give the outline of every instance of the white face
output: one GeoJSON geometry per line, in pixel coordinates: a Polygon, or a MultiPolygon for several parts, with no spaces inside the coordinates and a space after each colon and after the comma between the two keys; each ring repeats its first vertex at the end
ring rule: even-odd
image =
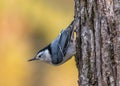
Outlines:
{"type": "Polygon", "coordinates": [[[40,52],[36,57],[36,59],[39,59],[41,61],[50,63],[51,61],[51,55],[50,55],[48,50],[47,50],[40,52]]]}
{"type": "Polygon", "coordinates": [[[44,52],[41,52],[37,54],[36,59],[38,59],[42,61],[44,58],[44,52]]]}

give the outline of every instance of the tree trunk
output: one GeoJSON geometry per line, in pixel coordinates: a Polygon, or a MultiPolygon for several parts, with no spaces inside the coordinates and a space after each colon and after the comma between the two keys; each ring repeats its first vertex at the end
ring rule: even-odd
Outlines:
{"type": "Polygon", "coordinates": [[[77,28],[76,33],[77,31],[77,43],[76,47],[77,51],[76,58],[76,63],[78,70],[79,75],[78,76],[79,80],[78,81],[79,86],[120,86],[120,0],[74,0],[75,2],[75,17],[79,17],[79,20],[76,26],[77,28]]]}

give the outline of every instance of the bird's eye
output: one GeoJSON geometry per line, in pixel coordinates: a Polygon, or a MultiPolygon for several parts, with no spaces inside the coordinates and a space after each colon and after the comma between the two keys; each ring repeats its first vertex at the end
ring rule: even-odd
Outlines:
{"type": "Polygon", "coordinates": [[[39,59],[41,56],[42,55],[39,55],[39,59]]]}
{"type": "Polygon", "coordinates": [[[38,58],[39,57],[40,59],[43,54],[44,53],[39,54],[38,58]]]}
{"type": "Polygon", "coordinates": [[[42,57],[43,53],[44,52],[41,52],[37,54],[37,57],[40,58],[42,57]]]}

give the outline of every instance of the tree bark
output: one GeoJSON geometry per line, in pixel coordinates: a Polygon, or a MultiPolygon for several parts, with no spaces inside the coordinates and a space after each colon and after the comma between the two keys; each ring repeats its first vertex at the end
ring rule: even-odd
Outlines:
{"type": "Polygon", "coordinates": [[[78,82],[79,86],[120,86],[120,0],[74,0],[75,2],[75,17],[79,17],[79,21],[77,22],[76,29],[77,42],[76,49],[77,50],[76,57],[76,63],[78,70],[78,78],[79,78],[78,82]]]}

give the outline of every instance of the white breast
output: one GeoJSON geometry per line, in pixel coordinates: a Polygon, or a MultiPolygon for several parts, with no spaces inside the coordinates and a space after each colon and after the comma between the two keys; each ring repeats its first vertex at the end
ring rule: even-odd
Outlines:
{"type": "Polygon", "coordinates": [[[50,63],[51,63],[51,59],[52,61],[51,56],[48,50],[45,50],[44,53],[44,61],[50,63]]]}

